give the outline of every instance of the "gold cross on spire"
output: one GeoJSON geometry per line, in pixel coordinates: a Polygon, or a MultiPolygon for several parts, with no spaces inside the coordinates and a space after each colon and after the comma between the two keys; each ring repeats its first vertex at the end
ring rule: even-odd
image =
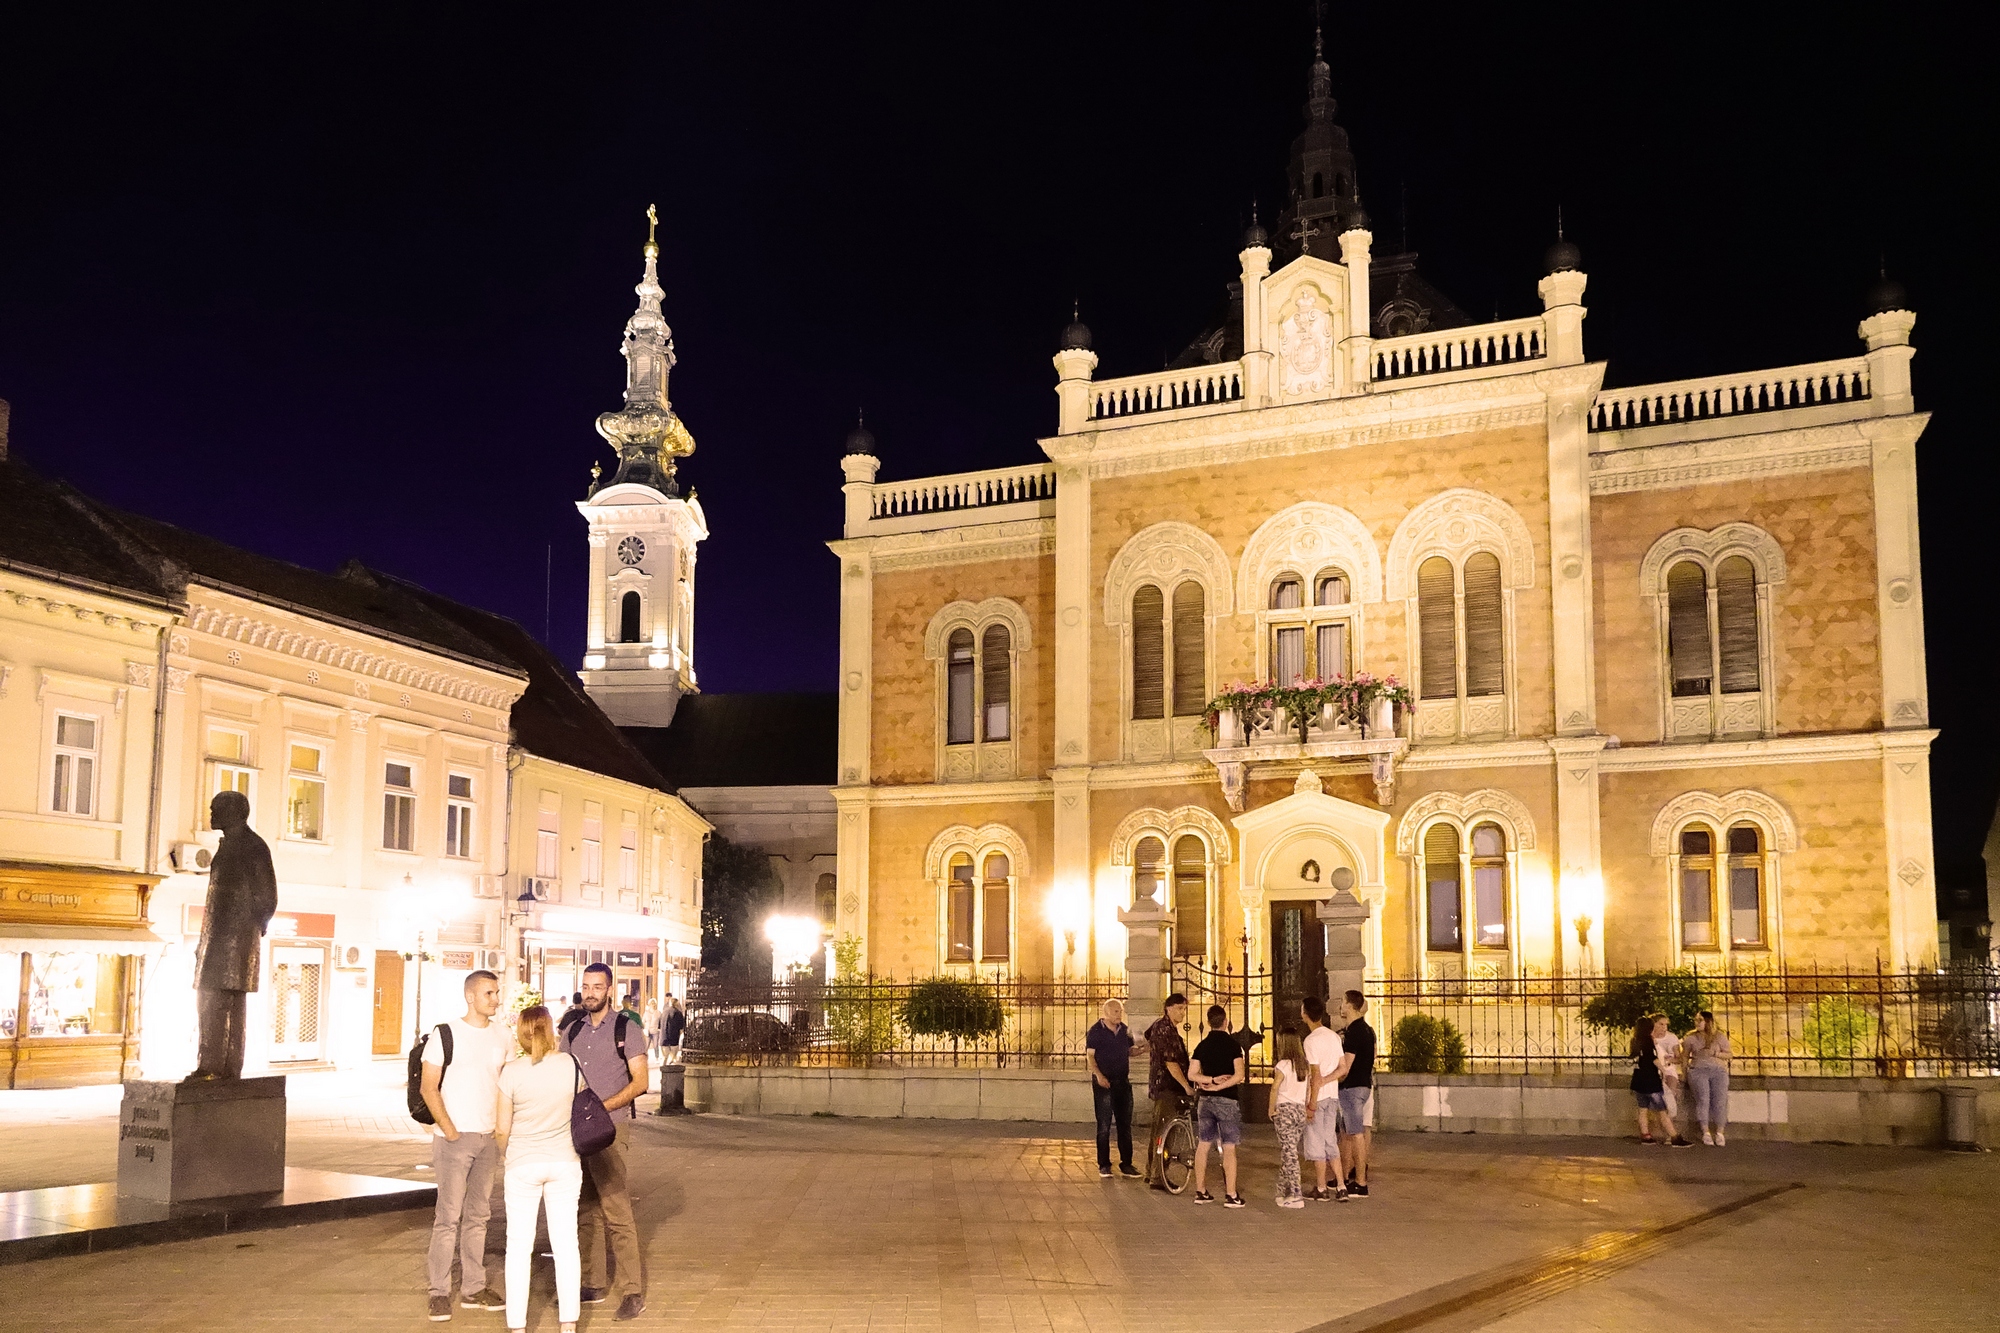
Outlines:
{"type": "Polygon", "coordinates": [[[657,252],[656,237],[657,215],[656,206],[649,204],[647,211],[649,226],[647,248],[649,252],[657,252]]]}

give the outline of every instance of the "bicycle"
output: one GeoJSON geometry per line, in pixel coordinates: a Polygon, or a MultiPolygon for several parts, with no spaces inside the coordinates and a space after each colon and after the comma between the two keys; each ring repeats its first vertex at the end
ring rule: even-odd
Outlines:
{"type": "Polygon", "coordinates": [[[1157,1157],[1160,1183],[1167,1192],[1176,1196],[1182,1194],[1192,1179],[1197,1136],[1194,1114],[1195,1098],[1180,1098],[1177,1114],[1155,1130],[1152,1149],[1157,1157]]]}

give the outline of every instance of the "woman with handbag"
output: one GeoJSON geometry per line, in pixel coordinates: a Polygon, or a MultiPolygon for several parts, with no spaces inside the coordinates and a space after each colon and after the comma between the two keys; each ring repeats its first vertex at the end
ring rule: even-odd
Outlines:
{"type": "Polygon", "coordinates": [[[496,1135],[503,1161],[503,1187],[506,1209],[506,1319],[509,1330],[525,1330],[537,1209],[545,1207],[562,1333],[574,1333],[580,1310],[579,1200],[583,1169],[572,1139],[572,1113],[581,1076],[573,1057],[559,1051],[549,1009],[538,1004],[520,1013],[516,1036],[525,1060],[512,1061],[501,1070],[496,1135]]]}

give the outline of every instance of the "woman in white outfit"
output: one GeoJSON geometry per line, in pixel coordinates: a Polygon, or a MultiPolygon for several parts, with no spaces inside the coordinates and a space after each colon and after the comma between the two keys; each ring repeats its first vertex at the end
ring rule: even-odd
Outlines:
{"type": "Polygon", "coordinates": [[[496,1135],[504,1166],[503,1186],[506,1209],[506,1319],[509,1330],[526,1329],[532,1252],[537,1230],[537,1208],[545,1205],[554,1266],[558,1311],[562,1333],[574,1333],[579,1314],[580,1262],[578,1239],[578,1210],[583,1171],[570,1136],[571,1107],[580,1078],[574,1058],[558,1050],[552,1019],[547,1007],[536,1005],[520,1013],[516,1037],[526,1060],[513,1060],[501,1070],[496,1135]]]}

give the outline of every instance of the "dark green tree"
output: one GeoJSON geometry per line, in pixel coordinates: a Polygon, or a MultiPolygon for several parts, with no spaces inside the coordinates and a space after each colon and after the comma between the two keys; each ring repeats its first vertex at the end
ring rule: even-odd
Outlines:
{"type": "Polygon", "coordinates": [[[1649,1013],[1663,1013],[1668,1019],[1670,1031],[1683,1036],[1692,1031],[1705,1002],[1698,976],[1691,970],[1648,970],[1630,976],[1607,979],[1603,990],[1582,1008],[1580,1016],[1586,1028],[1611,1033],[1616,1048],[1622,1053],[1622,1037],[1629,1037],[1640,1018],[1649,1013]]]}
{"type": "Polygon", "coordinates": [[[761,922],[776,902],[781,887],[766,852],[734,843],[718,833],[711,834],[703,849],[702,940],[704,968],[769,979],[769,950],[761,932],[761,922]]]}

